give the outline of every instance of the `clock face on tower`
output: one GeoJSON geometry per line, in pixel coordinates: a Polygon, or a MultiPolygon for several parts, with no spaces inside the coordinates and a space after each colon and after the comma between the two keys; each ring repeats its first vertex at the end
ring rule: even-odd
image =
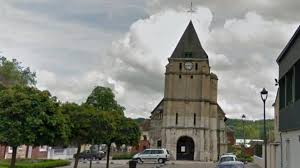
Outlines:
{"type": "Polygon", "coordinates": [[[191,62],[185,62],[184,65],[185,69],[188,70],[192,70],[193,66],[193,63],[191,62]]]}

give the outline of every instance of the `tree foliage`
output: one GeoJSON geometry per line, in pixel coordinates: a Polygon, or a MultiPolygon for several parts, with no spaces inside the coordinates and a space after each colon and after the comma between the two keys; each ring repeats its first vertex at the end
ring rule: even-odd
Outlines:
{"type": "Polygon", "coordinates": [[[93,131],[98,139],[95,139],[97,143],[103,143],[107,145],[107,168],[109,168],[109,157],[111,144],[114,143],[118,145],[124,145],[122,144],[131,145],[135,145],[138,141],[140,137],[140,131],[138,126],[136,122],[132,120],[125,117],[124,112],[125,108],[118,104],[116,100],[115,101],[115,96],[111,89],[106,87],[97,86],[88,97],[86,103],[88,105],[95,107],[98,112],[94,117],[93,124],[92,128],[96,130],[93,131]]]}
{"type": "Polygon", "coordinates": [[[112,124],[112,127],[108,130],[106,131],[110,132],[104,136],[102,142],[104,142],[107,146],[107,164],[106,168],[109,168],[109,157],[111,144],[114,143],[119,146],[124,145],[122,144],[129,145],[135,145],[137,144],[141,134],[138,126],[136,122],[133,120],[120,115],[110,115],[109,119],[112,124]]]}
{"type": "Polygon", "coordinates": [[[87,99],[86,104],[94,106],[97,110],[102,111],[113,112],[124,115],[124,111],[125,109],[123,106],[119,105],[115,99],[115,96],[111,89],[107,87],[97,86],[97,88],[96,86],[90,95],[89,95],[87,99]]]}
{"type": "Polygon", "coordinates": [[[18,84],[21,85],[35,85],[36,83],[36,76],[35,72],[31,72],[30,68],[21,66],[21,62],[19,62],[15,59],[14,59],[11,61],[2,56],[0,56],[0,86],[2,87],[6,87],[18,84]]]}
{"type": "Polygon", "coordinates": [[[120,146],[121,145],[125,144],[128,145],[134,145],[138,144],[139,139],[141,135],[141,133],[138,124],[133,120],[132,119],[123,117],[120,121],[119,126],[118,128],[117,126],[117,134],[115,139],[115,143],[120,146]]]}
{"type": "Polygon", "coordinates": [[[81,106],[75,103],[67,103],[69,102],[65,103],[61,106],[61,110],[69,124],[69,125],[71,132],[69,139],[70,139],[70,143],[75,145],[82,144],[86,144],[90,142],[88,138],[90,137],[89,133],[91,126],[91,114],[94,113],[94,109],[92,108],[89,109],[81,106]]]}
{"type": "Polygon", "coordinates": [[[78,167],[78,162],[79,158],[77,157],[80,152],[81,145],[86,144],[111,144],[116,138],[118,132],[117,129],[118,127],[117,120],[123,116],[119,115],[116,115],[114,112],[113,115],[109,112],[99,111],[93,106],[85,104],[79,105],[72,103],[64,103],[61,108],[63,113],[70,123],[71,133],[70,140],[72,144],[77,145],[78,148],[77,153],[75,160],[74,168],[78,167]]]}
{"type": "MultiPolygon", "coordinates": [[[[228,126],[234,130],[236,138],[243,139],[244,133],[244,129],[242,129],[245,128],[245,138],[248,139],[263,139],[263,120],[255,120],[257,121],[246,120],[245,122],[244,128],[243,126],[243,120],[239,119],[228,119],[226,122],[228,126]]],[[[271,136],[272,133],[274,129],[274,120],[266,120],[266,123],[267,137],[271,136]]]]}
{"type": "Polygon", "coordinates": [[[64,117],[61,113],[59,108],[59,104],[56,99],[56,97],[51,96],[48,91],[41,91],[33,87],[17,85],[0,91],[0,143],[11,146],[16,149],[16,147],[24,144],[29,145],[37,146],[42,145],[53,145],[58,143],[62,143],[66,142],[70,134],[69,128],[64,117]]]}

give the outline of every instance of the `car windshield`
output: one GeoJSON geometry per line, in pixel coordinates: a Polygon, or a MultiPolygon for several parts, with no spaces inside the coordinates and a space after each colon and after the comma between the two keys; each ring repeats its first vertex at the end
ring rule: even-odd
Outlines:
{"type": "Polygon", "coordinates": [[[220,162],[233,161],[234,161],[234,158],[232,157],[222,157],[220,160],[220,162]]]}
{"type": "Polygon", "coordinates": [[[240,165],[220,165],[216,168],[244,168],[244,166],[239,164],[240,165]]]}

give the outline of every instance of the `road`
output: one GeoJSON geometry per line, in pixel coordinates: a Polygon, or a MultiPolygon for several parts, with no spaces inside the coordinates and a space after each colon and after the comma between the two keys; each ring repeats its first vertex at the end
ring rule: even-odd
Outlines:
{"type": "MultiPolygon", "coordinates": [[[[165,164],[155,164],[151,163],[139,164],[138,163],[137,168],[215,168],[215,163],[209,163],[194,161],[171,161],[165,164]]],[[[129,167],[128,162],[128,160],[113,160],[111,161],[110,162],[110,168],[127,168],[129,167]]],[[[92,167],[93,168],[105,168],[106,166],[106,162],[105,160],[103,161],[94,161],[92,167]]],[[[80,162],[78,168],[89,168],[89,162],[80,162]]],[[[246,168],[259,168],[259,167],[251,163],[250,163],[246,165],[246,168]]],[[[70,166],[62,167],[65,168],[72,168],[73,166],[73,162],[70,166]]]]}

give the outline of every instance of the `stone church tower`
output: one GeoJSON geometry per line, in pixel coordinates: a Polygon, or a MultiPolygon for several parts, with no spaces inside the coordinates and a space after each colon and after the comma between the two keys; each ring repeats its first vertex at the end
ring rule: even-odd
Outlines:
{"type": "Polygon", "coordinates": [[[212,161],[216,161],[219,155],[227,151],[227,144],[224,120],[226,116],[218,104],[217,97],[218,79],[216,75],[210,72],[208,56],[202,47],[191,20],[169,60],[165,74],[165,85],[164,98],[151,113],[151,128],[149,132],[151,148],[165,148],[169,150],[173,158],[177,160],[189,160],[212,161]]]}

